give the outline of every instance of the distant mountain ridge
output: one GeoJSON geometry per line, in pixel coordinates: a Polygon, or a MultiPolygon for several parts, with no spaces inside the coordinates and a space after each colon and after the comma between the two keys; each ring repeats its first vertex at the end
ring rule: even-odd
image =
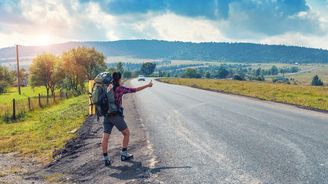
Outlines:
{"type": "MultiPolygon", "coordinates": [[[[54,54],[60,54],[69,49],[80,46],[93,47],[102,52],[107,56],[128,56],[140,58],[159,59],[159,58],[168,59],[195,60],[214,61],[237,62],[249,63],[260,62],[299,63],[328,63],[328,50],[293,46],[256,44],[252,43],[235,43],[213,42],[196,43],[190,42],[171,41],[149,40],[122,40],[118,41],[105,41],[69,42],[44,46],[20,46],[20,57],[31,57],[44,52],[50,52],[54,54]]],[[[0,58],[15,58],[15,47],[0,48],[0,58]]]]}

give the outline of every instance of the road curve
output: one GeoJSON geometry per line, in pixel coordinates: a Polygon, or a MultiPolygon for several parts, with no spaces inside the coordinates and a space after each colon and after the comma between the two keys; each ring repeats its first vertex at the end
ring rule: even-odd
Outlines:
{"type": "MultiPolygon", "coordinates": [[[[301,109],[292,106],[232,95],[224,94],[182,86],[167,84],[154,81],[153,88],[145,90],[136,94],[136,105],[141,119],[149,133],[150,141],[153,145],[158,162],[155,167],[160,171],[157,177],[165,183],[289,183],[328,183],[328,114],[301,109]]],[[[132,80],[130,85],[139,86],[144,83],[132,80]]]]}

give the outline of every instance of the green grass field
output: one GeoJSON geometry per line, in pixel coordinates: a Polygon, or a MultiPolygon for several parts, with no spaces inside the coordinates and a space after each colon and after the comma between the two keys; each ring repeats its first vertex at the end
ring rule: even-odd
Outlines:
{"type": "Polygon", "coordinates": [[[289,78],[293,78],[302,84],[310,85],[312,80],[315,75],[318,75],[320,78],[324,83],[326,86],[328,83],[328,65],[315,65],[311,67],[314,69],[306,72],[288,76],[289,78]]]}
{"type": "Polygon", "coordinates": [[[76,136],[74,132],[73,134],[71,131],[80,127],[88,113],[88,98],[86,94],[81,96],[62,101],[58,104],[48,108],[33,111],[26,114],[27,117],[22,122],[10,123],[0,122],[0,153],[19,152],[22,156],[35,158],[42,163],[48,163],[52,160],[53,150],[63,148],[67,141],[76,136]]]}
{"type": "Polygon", "coordinates": [[[38,95],[39,93],[43,95],[46,95],[46,88],[44,87],[37,87],[33,88],[29,86],[25,87],[22,87],[21,90],[21,95],[18,94],[18,90],[17,87],[10,87],[6,93],[2,94],[0,94],[0,104],[5,104],[12,103],[12,99],[14,98],[17,100],[21,100],[26,99],[29,97],[39,96],[38,95]]]}
{"type": "Polygon", "coordinates": [[[244,81],[227,80],[205,79],[196,79],[174,78],[162,78],[161,81],[173,84],[184,85],[198,88],[224,92],[254,97],[265,100],[280,102],[303,106],[308,107],[315,109],[328,110],[328,87],[319,87],[296,85],[279,84],[262,82],[244,81]]]}

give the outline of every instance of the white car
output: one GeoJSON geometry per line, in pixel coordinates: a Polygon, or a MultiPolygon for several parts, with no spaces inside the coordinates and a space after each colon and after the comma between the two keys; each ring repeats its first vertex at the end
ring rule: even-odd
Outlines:
{"type": "Polygon", "coordinates": [[[145,81],[146,80],[144,76],[143,75],[139,75],[138,77],[138,81],[145,81]]]}

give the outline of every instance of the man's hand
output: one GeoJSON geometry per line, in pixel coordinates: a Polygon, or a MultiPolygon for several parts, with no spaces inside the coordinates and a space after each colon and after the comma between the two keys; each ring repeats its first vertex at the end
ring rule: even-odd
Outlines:
{"type": "Polygon", "coordinates": [[[149,83],[140,87],[138,87],[137,86],[136,91],[140,91],[147,88],[148,87],[152,87],[153,86],[152,79],[149,83]]]}
{"type": "Polygon", "coordinates": [[[148,87],[152,87],[153,85],[152,80],[151,80],[148,85],[148,87]]]}

